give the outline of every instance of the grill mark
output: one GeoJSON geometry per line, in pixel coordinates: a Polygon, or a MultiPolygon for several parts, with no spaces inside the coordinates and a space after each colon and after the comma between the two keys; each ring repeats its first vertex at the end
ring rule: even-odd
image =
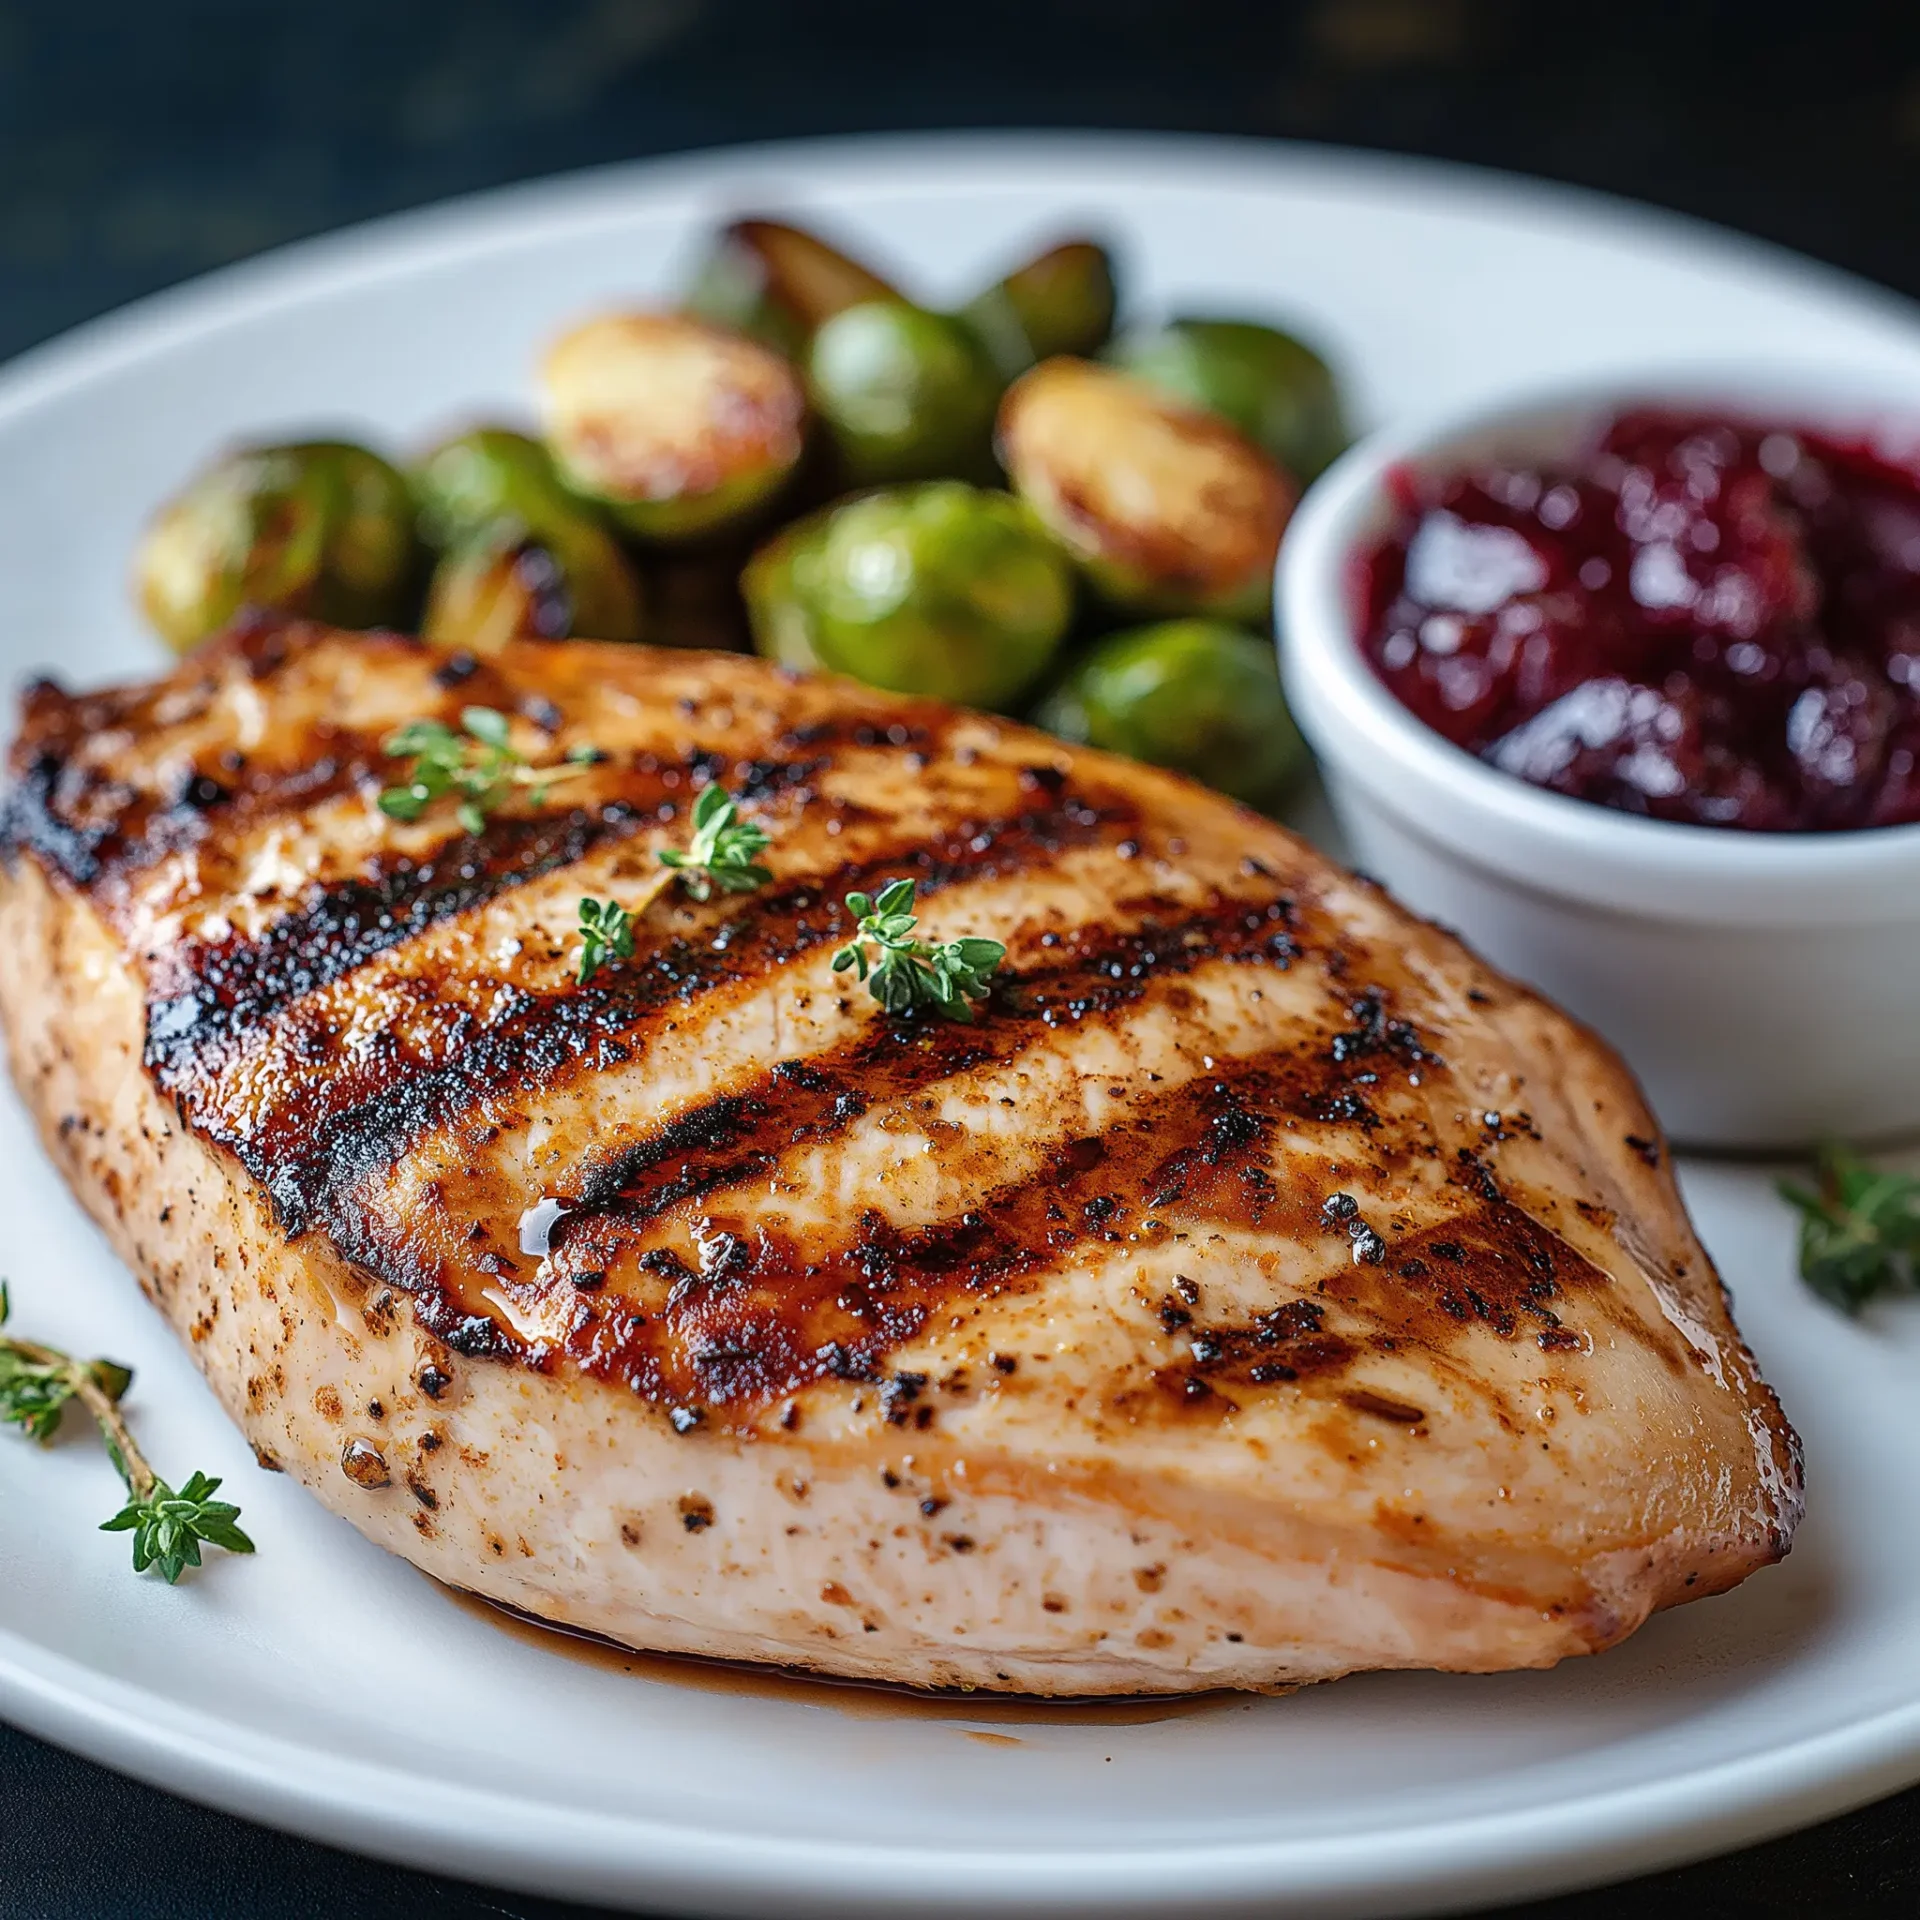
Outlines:
{"type": "MultiPolygon", "coordinates": [[[[305,810],[365,783],[385,760],[377,740],[318,721],[301,735],[296,758],[284,764],[228,753],[213,767],[190,766],[167,790],[132,785],[76,761],[83,744],[104,732],[159,739],[172,727],[199,717],[220,691],[222,666],[236,660],[250,681],[268,681],[297,651],[303,628],[267,617],[243,617],[227,635],[200,651],[198,680],[181,675],[148,685],[71,695],[51,680],[36,681],[23,694],[21,730],[11,755],[13,776],[0,813],[0,850],[10,862],[25,851],[69,884],[96,895],[169,855],[259,822],[305,810]]],[[[386,635],[388,643],[411,649],[419,644],[386,635]]]]}
{"type": "Polygon", "coordinates": [[[985,1024],[885,1022],[824,1054],[778,1064],[748,1086],[705,1102],[615,1156],[570,1200],[555,1245],[600,1213],[636,1228],[687,1200],[736,1186],[767,1173],[788,1147],[820,1144],[845,1134],[872,1106],[890,1103],[982,1065],[1014,1057],[1029,1045],[1034,1024],[1053,1029],[1134,1004],[1158,981],[1186,974],[1207,960],[1262,960],[1284,968],[1296,954],[1289,902],[1221,898],[1175,923],[1150,924],[1118,937],[1094,927],[1059,941],[1049,962],[997,980],[985,1024]]]}
{"type": "Polygon", "coordinates": [[[334,983],[431,927],[577,862],[596,847],[631,836],[644,822],[633,806],[621,801],[593,813],[492,820],[481,835],[460,835],[423,860],[376,861],[367,875],[314,892],[298,910],[277,920],[254,940],[234,935],[218,943],[181,943],[162,956],[149,986],[144,1062],[162,1086],[173,1092],[206,1073],[212,1057],[263,1026],[288,1004],[334,983]]]}
{"type": "Polygon", "coordinates": [[[561,995],[522,993],[501,1018],[444,1067],[423,1070],[391,1057],[364,1063],[371,1085],[313,1076],[244,1134],[212,1111],[211,1089],[195,1070],[174,1071],[163,1058],[153,1069],[162,1089],[185,1101],[188,1119],[232,1152],[265,1186],[283,1229],[294,1237],[325,1221],[337,1236],[361,1239],[341,1203],[362,1178],[393,1165],[410,1141],[433,1127],[451,1126],[501,1092],[528,1099],[575,1065],[599,1073],[631,1059],[637,1034],[656,1015],[731,985],[747,984],[852,931],[840,896],[888,877],[913,876],[926,897],[962,879],[1014,874],[1069,847],[1130,828],[1135,814],[1123,800],[1099,809],[1071,796],[1054,808],[968,826],[940,845],[902,845],[801,885],[753,896],[702,945],[678,938],[561,995]]]}
{"type": "Polygon", "coordinates": [[[819,760],[733,762],[713,754],[670,763],[645,755],[616,769],[622,791],[596,808],[493,818],[478,836],[461,834],[422,858],[377,858],[365,874],[310,890],[302,904],[252,939],[235,934],[217,942],[180,940],[154,962],[148,986],[146,1064],[164,1077],[209,1072],[213,1057],[242,1042],[293,1003],[340,980],[442,921],[479,908],[520,886],[576,863],[600,845],[630,837],[649,823],[670,821],[707,778],[736,779],[759,801],[805,786],[823,764],[819,760]]]}
{"type": "MultiPolygon", "coordinates": [[[[1035,1274],[1094,1244],[1161,1238],[1198,1212],[1237,1213],[1236,1192],[1285,1111],[1285,1081],[1312,1063],[1273,1051],[1141,1103],[1098,1138],[1097,1155],[1084,1140],[1061,1141],[1033,1172],[990,1193],[956,1217],[903,1231],[869,1210],[850,1245],[806,1244],[765,1223],[735,1231],[718,1218],[701,1221],[692,1241],[697,1267],[663,1246],[638,1254],[617,1242],[622,1223],[606,1217],[571,1235],[553,1263],[555,1283],[624,1266],[623,1280],[578,1295],[567,1332],[550,1353],[661,1404],[747,1412],[825,1378],[874,1383],[890,1419],[918,1422],[917,1390],[899,1384],[920,1377],[887,1370],[887,1354],[916,1337],[935,1315],[1027,1290],[1035,1274]],[[1185,1157],[1196,1165],[1170,1209],[1155,1204],[1173,1163],[1185,1157]]],[[[1311,1210],[1302,1206],[1301,1231],[1313,1231],[1311,1210]]],[[[524,1288],[529,1305],[542,1296],[535,1282],[524,1288]]]]}
{"type": "MultiPolygon", "coordinates": [[[[10,757],[12,776],[0,805],[0,858],[10,866],[23,852],[74,887],[98,894],[177,851],[231,840],[244,830],[385,780],[395,769],[377,734],[356,734],[317,720],[274,762],[227,753],[212,767],[192,767],[166,792],[117,780],[106,770],[78,764],[85,743],[106,731],[154,740],[200,715],[222,690],[223,670],[236,665],[254,684],[268,683],[303,650],[339,642],[333,631],[273,614],[249,613],[196,654],[193,666],[159,682],[74,695],[45,678],[23,690],[21,729],[10,757]]],[[[723,778],[749,802],[769,797],[828,765],[835,751],[850,747],[932,753],[961,716],[928,703],[912,703],[912,716],[887,723],[841,715],[782,730],[750,758],[698,752],[682,765],[642,753],[627,764],[671,790],[677,772],[697,779],[723,778]]],[[[551,734],[563,723],[551,699],[473,656],[448,655],[423,691],[422,711],[453,722],[464,705],[483,704],[524,717],[551,734]]],[[[431,650],[407,635],[354,635],[356,651],[381,650],[417,661],[431,650]]]]}

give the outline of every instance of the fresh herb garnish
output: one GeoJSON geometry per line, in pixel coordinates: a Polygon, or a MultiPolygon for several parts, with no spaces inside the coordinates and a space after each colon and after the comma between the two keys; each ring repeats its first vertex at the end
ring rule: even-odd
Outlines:
{"type": "Polygon", "coordinates": [[[969,937],[934,946],[914,937],[916,882],[898,879],[883,887],[876,897],[851,891],[844,902],[857,921],[854,939],[837,951],[832,962],[835,973],[853,969],[888,1014],[905,1015],[927,1006],[956,1021],[969,1024],[974,1018],[974,1003],[984,999],[1007,949],[999,941],[969,937]],[[868,945],[878,950],[870,960],[868,945]]]}
{"type": "MultiPolygon", "coordinates": [[[[102,1531],[130,1531],[135,1572],[155,1568],[170,1585],[187,1569],[200,1566],[202,1542],[236,1553],[253,1553],[255,1545],[238,1526],[239,1507],[212,1499],[222,1482],[195,1471],[177,1492],[155,1474],[133,1437],[119,1405],[132,1381],[130,1369],[102,1359],[82,1362],[43,1344],[0,1335],[0,1422],[19,1426],[31,1439],[50,1443],[69,1402],[78,1402],[94,1420],[127,1487],[128,1502],[101,1527],[102,1531]]],[[[5,1283],[0,1281],[0,1327],[8,1320],[11,1305],[5,1283]]]]}
{"type": "Polygon", "coordinates": [[[617,901],[582,897],[578,904],[581,945],[577,977],[581,985],[589,982],[611,956],[623,960],[631,957],[634,944],[633,915],[617,901]]]}
{"type": "Polygon", "coordinates": [[[403,782],[383,789],[377,798],[381,811],[400,821],[413,822],[442,797],[457,796],[457,819],[465,831],[476,836],[483,831],[488,815],[516,789],[527,788],[533,805],[542,804],[549,786],[597,762],[601,757],[591,746],[574,747],[561,765],[533,766],[511,744],[508,717],[491,707],[469,706],[462,711],[459,731],[438,720],[418,720],[401,727],[382,744],[389,757],[412,759],[413,764],[403,782]]]}
{"type": "Polygon", "coordinates": [[[1848,1147],[1833,1142],[1822,1148],[1816,1162],[1817,1188],[1810,1190],[1789,1182],[1779,1182],[1778,1192],[1800,1212],[1800,1276],[1814,1292],[1851,1315],[1881,1295],[1915,1291],[1920,1282],[1915,1260],[1920,1256],[1920,1177],[1875,1169],[1848,1147]]]}
{"type": "Polygon", "coordinates": [[[688,894],[697,902],[707,902],[716,887],[727,892],[752,892],[772,878],[769,870],[753,861],[770,843],[770,835],[756,823],[740,817],[736,800],[717,785],[709,785],[700,793],[692,812],[693,837],[687,850],[665,849],[657,855],[662,864],[677,871],[688,894]]]}
{"type": "Polygon", "coordinates": [[[715,784],[701,791],[692,811],[693,834],[687,850],[662,849],[657,857],[666,870],[653,878],[634,906],[583,895],[578,904],[581,945],[577,979],[587,984],[610,958],[629,959],[634,951],[634,922],[676,877],[691,897],[704,904],[716,891],[744,893],[757,889],[773,876],[753,859],[771,843],[770,835],[756,823],[740,818],[736,800],[715,784]]]}

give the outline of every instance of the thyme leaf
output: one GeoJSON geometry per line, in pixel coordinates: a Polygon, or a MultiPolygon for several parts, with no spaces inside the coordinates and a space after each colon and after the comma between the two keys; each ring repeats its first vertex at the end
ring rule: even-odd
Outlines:
{"type": "Polygon", "coordinates": [[[1777,1190],[1800,1214],[1799,1266],[1802,1279],[1817,1294],[1851,1316],[1878,1296],[1916,1291],[1920,1286],[1920,1177],[1876,1169],[1847,1146],[1830,1142],[1817,1155],[1815,1188],[1782,1181],[1777,1190]]]}
{"type": "Polygon", "coordinates": [[[458,823],[471,836],[483,832],[488,816],[516,790],[526,789],[533,805],[543,804],[550,786],[598,762],[601,757],[591,746],[576,746],[558,765],[534,766],[512,745],[508,718],[496,709],[472,705],[463,709],[458,730],[437,719],[413,721],[393,732],[382,745],[387,756],[413,762],[402,781],[382,789],[376,802],[383,813],[402,822],[416,821],[441,798],[454,798],[458,823]]]}
{"type": "Polygon", "coordinates": [[[581,945],[577,976],[581,985],[590,982],[610,957],[626,960],[632,956],[634,945],[633,915],[614,899],[601,900],[583,895],[578,904],[581,945]]]}
{"type": "Polygon", "coordinates": [[[770,845],[770,836],[759,824],[740,818],[736,800],[715,784],[702,789],[692,811],[692,836],[687,849],[662,849],[657,856],[665,871],[654,877],[634,906],[584,895],[578,903],[580,946],[577,979],[585,985],[611,960],[633,957],[635,920],[675,878],[695,901],[707,902],[716,891],[742,893],[755,890],[771,879],[771,872],[753,858],[770,845]]]}
{"type": "Polygon", "coordinates": [[[770,843],[770,836],[761,826],[740,816],[737,801],[717,785],[709,785],[701,791],[692,811],[693,836],[687,850],[665,849],[657,855],[662,864],[676,871],[686,892],[699,903],[709,900],[715,890],[743,893],[757,889],[772,878],[770,871],[754,860],[770,843]]]}
{"type": "MultiPolygon", "coordinates": [[[[132,1555],[136,1574],[154,1568],[170,1585],[200,1563],[202,1542],[235,1553],[253,1553],[253,1541],[238,1527],[239,1507],[212,1499],[221,1481],[195,1471],[177,1492],[157,1476],[137,1444],[119,1405],[134,1377],[128,1368],[107,1360],[78,1361],[57,1349],[0,1333],[0,1421],[19,1426],[33,1440],[50,1443],[69,1403],[78,1403],[92,1416],[127,1489],[127,1502],[100,1530],[133,1532],[132,1555]]],[[[0,1328],[10,1317],[11,1302],[5,1282],[0,1282],[0,1328]]]]}
{"type": "Polygon", "coordinates": [[[851,891],[844,902],[856,921],[855,937],[835,953],[832,964],[835,973],[853,970],[887,1014],[906,1017],[926,1007],[963,1024],[974,1021],[976,1004],[984,1000],[1007,950],[1000,941],[967,937],[934,946],[916,937],[916,882],[898,879],[885,885],[876,896],[851,891]]]}

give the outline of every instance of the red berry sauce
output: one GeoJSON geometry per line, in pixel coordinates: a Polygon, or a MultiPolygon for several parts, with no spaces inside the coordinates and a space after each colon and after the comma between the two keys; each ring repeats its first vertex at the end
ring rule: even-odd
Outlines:
{"type": "Polygon", "coordinates": [[[1397,526],[1361,563],[1365,651],[1384,683],[1423,722],[1497,768],[1546,788],[1620,810],[1690,824],[1779,831],[1848,829],[1920,821],[1920,476],[1867,447],[1790,427],[1642,410],[1620,416],[1585,456],[1560,467],[1492,467],[1422,489],[1403,475],[1397,526]]]}

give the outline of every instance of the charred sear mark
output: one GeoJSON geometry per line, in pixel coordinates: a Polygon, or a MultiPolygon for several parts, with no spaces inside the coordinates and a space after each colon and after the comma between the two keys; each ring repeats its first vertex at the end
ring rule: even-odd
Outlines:
{"type": "Polygon", "coordinates": [[[1530,1337],[1546,1351],[1578,1348],[1583,1339],[1561,1320],[1568,1296],[1610,1287],[1608,1276],[1552,1231],[1509,1202],[1494,1199],[1427,1231],[1396,1238],[1389,1259],[1380,1266],[1356,1266],[1326,1282],[1327,1296],[1360,1309],[1388,1335],[1441,1346],[1461,1329],[1479,1325],[1508,1340],[1530,1337]]]}
{"type": "Polygon", "coordinates": [[[188,1118],[233,1150],[266,1186],[284,1230],[296,1235],[324,1220],[352,1259],[379,1259],[347,1199],[361,1178],[392,1165],[409,1143],[433,1127],[449,1125],[507,1088],[525,1100],[575,1070],[601,1072],[630,1060],[640,1030],[661,1013],[731,987],[748,986],[824,944],[840,944],[850,931],[843,894],[902,873],[917,879],[922,897],[964,878],[1012,873],[1103,834],[1131,817],[1124,809],[1102,810],[1070,796],[1058,809],[966,826],[939,843],[904,845],[820,879],[748,897],[734,915],[698,941],[677,937],[588,983],[551,996],[526,993],[491,1026],[464,1042],[454,1062],[429,1069],[398,1055],[370,1055],[333,1075],[314,1074],[245,1136],[224,1128],[194,1074],[157,1075],[166,1090],[186,1100],[188,1118]]]}
{"type": "Polygon", "coordinates": [[[1438,1058],[1423,1046],[1412,1023],[1389,1015],[1383,994],[1375,988],[1361,993],[1347,1008],[1353,1026],[1334,1035],[1329,1047],[1329,1058],[1341,1065],[1382,1057],[1407,1067],[1427,1062],[1438,1064],[1438,1058]]]}
{"type": "Polygon", "coordinates": [[[162,967],[183,977],[155,979],[147,1010],[146,1063],[162,1087],[174,1092],[210,1051],[257,1028],[289,1003],[329,985],[434,925],[579,860],[595,846],[632,834],[636,823],[632,809],[620,804],[592,814],[490,821],[481,836],[461,836],[425,860],[378,861],[365,877],[315,892],[301,909],[274,922],[257,940],[231,936],[219,943],[170,949],[162,967]]]}
{"type": "MultiPolygon", "coordinates": [[[[1172,925],[1149,926],[1119,937],[1090,929],[1052,949],[1047,963],[996,981],[992,1018],[977,1026],[919,1022],[876,1026],[845,1046],[809,1060],[782,1061],[752,1086],[705,1103],[615,1156],[572,1204],[554,1244],[580,1232],[597,1212],[636,1227],[689,1200],[764,1177],[783,1152],[839,1137],[871,1110],[1018,1052],[1031,1043],[1033,1023],[1056,1029],[1137,1001],[1159,979],[1183,974],[1205,961],[1271,955],[1292,956],[1292,939],[1277,929],[1281,906],[1228,900],[1172,925]]],[[[1089,1172],[1105,1152],[1100,1140],[1082,1140],[1066,1149],[1076,1172],[1089,1172]]]]}
{"type": "MultiPolygon", "coordinates": [[[[1236,1078],[1194,1083],[1140,1105],[1089,1154],[1086,1140],[1064,1141],[1030,1177],[987,1194],[953,1218],[907,1230],[873,1209],[864,1214],[850,1243],[822,1245],[764,1223],[736,1230],[704,1214],[690,1222],[697,1265],[675,1260],[676,1277],[650,1272],[648,1253],[636,1254],[628,1226],[610,1213],[570,1224],[567,1245],[555,1262],[561,1277],[575,1263],[617,1276],[603,1293],[576,1297],[562,1349],[578,1365],[655,1400],[752,1410],[822,1378],[874,1384],[887,1418],[919,1428],[936,1417],[923,1377],[891,1368],[887,1357],[939,1316],[1028,1287],[1034,1276],[1091,1244],[1123,1241],[1150,1217],[1177,1226],[1194,1216],[1247,1218],[1270,1204],[1247,1175],[1265,1171],[1271,1140],[1255,1101],[1285,1066],[1271,1058],[1247,1063],[1236,1078]]],[[[1304,1321],[1283,1311],[1270,1332],[1248,1332],[1247,1362],[1323,1369],[1335,1363],[1335,1348],[1304,1321]]]]}
{"type": "Polygon", "coordinates": [[[1193,1370],[1213,1385],[1226,1381],[1256,1387],[1295,1382],[1303,1378],[1344,1369],[1354,1358],[1357,1350],[1349,1339],[1323,1331],[1326,1308],[1316,1301],[1294,1300],[1257,1316],[1245,1325],[1211,1325],[1191,1331],[1190,1342],[1193,1370]]]}

